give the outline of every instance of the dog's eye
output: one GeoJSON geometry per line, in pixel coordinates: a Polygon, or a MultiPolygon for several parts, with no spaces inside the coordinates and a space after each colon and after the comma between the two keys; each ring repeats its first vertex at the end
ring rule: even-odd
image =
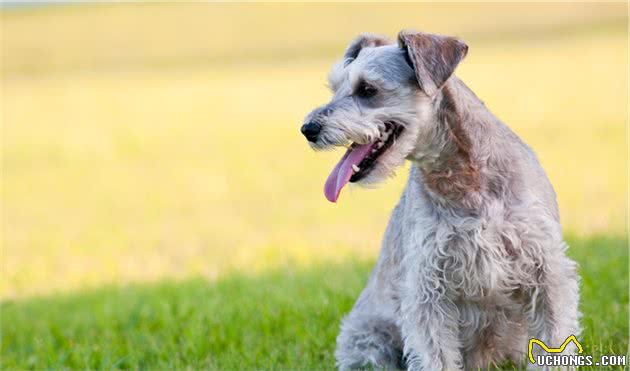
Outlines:
{"type": "Polygon", "coordinates": [[[357,88],[355,92],[355,95],[362,98],[369,98],[375,96],[378,92],[378,90],[373,86],[364,82],[361,82],[357,88]]]}

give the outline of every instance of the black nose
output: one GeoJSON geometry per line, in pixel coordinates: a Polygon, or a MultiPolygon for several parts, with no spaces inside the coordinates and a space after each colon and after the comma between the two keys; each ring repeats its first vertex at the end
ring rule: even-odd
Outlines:
{"type": "Polygon", "coordinates": [[[308,141],[312,142],[316,142],[317,140],[318,134],[319,134],[321,130],[321,125],[318,123],[314,122],[310,122],[305,124],[301,127],[301,130],[302,134],[306,137],[308,141]]]}

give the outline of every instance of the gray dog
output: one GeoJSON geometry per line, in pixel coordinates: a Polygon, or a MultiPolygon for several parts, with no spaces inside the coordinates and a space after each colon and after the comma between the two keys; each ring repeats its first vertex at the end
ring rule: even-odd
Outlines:
{"type": "MultiPolygon", "coordinates": [[[[466,43],[452,37],[404,31],[398,35],[397,45],[380,36],[362,35],[351,43],[341,61],[334,66],[329,76],[333,100],[309,113],[301,130],[314,149],[346,146],[347,150],[326,181],[323,192],[329,201],[336,202],[343,187],[349,182],[366,185],[388,178],[407,158],[412,164],[407,185],[387,227],[378,260],[365,288],[351,311],[342,322],[335,355],[340,369],[371,367],[417,370],[454,370],[484,368],[510,360],[518,364],[524,363],[529,337],[540,339],[551,347],[557,347],[570,335],[579,336],[579,289],[576,263],[566,257],[555,193],[533,151],[487,109],[475,94],[452,73],[468,51],[466,43]]],[[[569,354],[576,350],[570,346],[564,351],[569,354]]]]}

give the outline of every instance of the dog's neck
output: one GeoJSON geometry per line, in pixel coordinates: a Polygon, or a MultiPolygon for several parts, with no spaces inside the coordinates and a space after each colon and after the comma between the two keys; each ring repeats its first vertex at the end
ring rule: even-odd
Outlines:
{"type": "Polygon", "coordinates": [[[444,202],[460,204],[462,206],[473,206],[481,187],[481,177],[479,163],[475,156],[475,144],[469,130],[472,123],[472,117],[469,113],[483,104],[473,94],[460,80],[453,76],[442,88],[432,101],[432,111],[429,116],[430,123],[419,135],[418,151],[414,154],[412,160],[419,169],[422,176],[420,180],[429,193],[444,202]]]}

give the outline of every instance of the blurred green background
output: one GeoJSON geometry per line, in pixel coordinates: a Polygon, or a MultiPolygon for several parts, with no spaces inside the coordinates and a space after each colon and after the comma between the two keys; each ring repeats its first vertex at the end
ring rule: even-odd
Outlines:
{"type": "Polygon", "coordinates": [[[339,320],[356,298],[374,261],[389,214],[403,188],[407,170],[402,168],[394,180],[374,190],[348,189],[337,205],[326,202],[322,191],[325,178],[341,153],[312,153],[298,130],[304,115],[330,97],[324,81],[331,64],[341,56],[347,43],[361,31],[395,36],[402,27],[460,36],[471,48],[457,73],[487,105],[534,148],[556,189],[571,256],[581,263],[585,346],[591,352],[626,352],[628,340],[627,165],[628,64],[627,4],[263,4],[141,3],[20,6],[2,8],[2,277],[0,287],[2,302],[2,368],[108,368],[319,369],[333,367],[332,353],[339,320]]]}

